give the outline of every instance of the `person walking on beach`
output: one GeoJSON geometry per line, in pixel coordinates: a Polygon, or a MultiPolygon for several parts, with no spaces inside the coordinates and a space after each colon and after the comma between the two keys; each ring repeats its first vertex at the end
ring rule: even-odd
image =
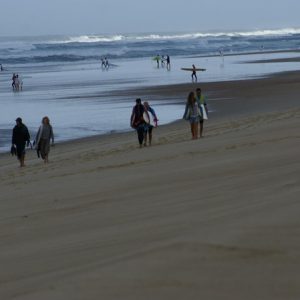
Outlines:
{"type": "Polygon", "coordinates": [[[25,158],[26,150],[25,152],[26,142],[28,147],[30,143],[30,136],[29,132],[27,128],[23,123],[21,118],[19,116],[16,120],[16,124],[14,128],[13,127],[12,142],[12,148],[14,148],[16,152],[17,156],[18,159],[20,163],[20,167],[24,167],[25,165],[25,158]]]}
{"type": "Polygon", "coordinates": [[[147,101],[143,103],[145,111],[148,113],[149,117],[149,123],[146,122],[145,126],[144,145],[145,146],[147,146],[147,138],[149,141],[149,146],[151,146],[152,140],[152,132],[154,127],[157,127],[157,124],[158,120],[155,112],[153,108],[151,107],[150,106],[148,102],[147,101]]]}
{"type": "Polygon", "coordinates": [[[192,66],[192,73],[191,78],[192,76],[192,82],[195,82],[193,81],[197,82],[197,79],[196,68],[194,64],[192,66]]]}
{"type": "Polygon", "coordinates": [[[208,114],[208,110],[205,96],[201,94],[203,93],[202,92],[201,88],[197,88],[196,91],[196,100],[201,112],[200,120],[199,125],[200,123],[200,138],[203,137],[204,120],[203,116],[204,114],[203,110],[204,108],[207,116],[208,114]]]}
{"type": "Polygon", "coordinates": [[[51,125],[50,126],[50,121],[48,117],[46,116],[42,118],[42,123],[36,135],[35,142],[35,146],[39,157],[39,153],[44,161],[44,163],[48,163],[48,158],[50,150],[50,140],[52,140],[52,145],[54,145],[54,138],[53,129],[51,125]]]}
{"type": "Polygon", "coordinates": [[[140,148],[142,148],[143,143],[145,136],[145,127],[146,123],[144,119],[144,113],[149,117],[148,113],[144,111],[146,110],[145,109],[141,102],[141,99],[139,98],[137,99],[136,100],[136,104],[133,108],[130,120],[131,124],[131,127],[135,129],[137,132],[139,144],[140,148]]]}
{"type": "Polygon", "coordinates": [[[200,111],[194,92],[190,92],[188,96],[184,114],[182,118],[190,122],[191,131],[193,140],[198,138],[198,126],[200,119],[200,111]]]}

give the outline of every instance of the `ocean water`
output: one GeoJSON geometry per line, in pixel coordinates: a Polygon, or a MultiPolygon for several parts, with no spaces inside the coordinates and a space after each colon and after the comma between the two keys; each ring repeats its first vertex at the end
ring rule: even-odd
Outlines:
{"type": "MultiPolygon", "coordinates": [[[[299,56],[298,52],[280,53],[280,51],[300,49],[300,29],[260,30],[250,32],[179,33],[126,35],[49,36],[35,37],[0,37],[0,61],[4,69],[0,74],[0,152],[9,150],[12,129],[16,117],[21,116],[34,137],[42,117],[48,114],[54,127],[57,142],[91,135],[130,130],[129,119],[134,100],[124,96],[114,96],[115,91],[154,85],[182,83],[191,81],[190,72],[180,71],[181,67],[189,67],[193,64],[208,70],[198,74],[198,81],[222,81],[264,76],[271,73],[299,69],[299,63],[244,64],[245,61],[299,56]],[[157,54],[171,56],[171,70],[156,66],[156,62],[151,59],[157,54]],[[13,92],[11,86],[12,73],[18,73],[23,81],[23,92],[13,92]],[[107,70],[101,68],[100,59],[106,56],[112,66],[107,70]],[[220,56],[221,51],[225,56],[220,56]]],[[[157,112],[161,125],[181,118],[185,99],[174,98],[171,104],[166,105],[164,99],[147,99],[157,112]]]]}

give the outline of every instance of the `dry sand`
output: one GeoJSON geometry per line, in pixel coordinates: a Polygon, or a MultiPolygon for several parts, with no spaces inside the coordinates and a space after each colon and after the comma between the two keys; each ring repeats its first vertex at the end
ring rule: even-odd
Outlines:
{"type": "MultiPolygon", "coordinates": [[[[206,124],[205,137],[196,141],[190,141],[189,125],[183,121],[155,129],[153,147],[138,149],[135,132],[86,139],[58,145],[51,149],[50,163],[46,166],[36,159],[33,151],[28,153],[27,167],[19,170],[15,159],[6,154],[0,155],[0,299],[52,300],[57,299],[165,299],[300,299],[300,201],[300,160],[300,135],[299,74],[292,73],[269,79],[203,85],[214,100],[209,104],[217,111],[206,124]],[[234,109],[229,111],[228,102],[234,109]]],[[[166,87],[149,90],[146,94],[159,95],[179,89],[184,94],[193,86],[166,87]]]]}

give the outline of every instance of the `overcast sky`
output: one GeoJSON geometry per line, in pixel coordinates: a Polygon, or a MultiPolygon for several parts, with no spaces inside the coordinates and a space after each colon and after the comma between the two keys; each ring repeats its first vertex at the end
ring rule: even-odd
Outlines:
{"type": "Polygon", "coordinates": [[[90,34],[102,34],[152,32],[203,32],[211,30],[242,30],[282,28],[291,27],[300,27],[300,0],[168,0],[10,0],[0,0],[0,36],[19,35],[23,36],[51,34],[75,35],[90,34]]]}

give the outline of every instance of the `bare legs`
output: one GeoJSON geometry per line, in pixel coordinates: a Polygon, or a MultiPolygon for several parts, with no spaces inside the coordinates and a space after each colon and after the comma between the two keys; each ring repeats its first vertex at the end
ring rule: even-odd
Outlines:
{"type": "Polygon", "coordinates": [[[198,123],[191,123],[190,126],[191,124],[191,128],[192,138],[193,140],[198,138],[198,123]]]}

